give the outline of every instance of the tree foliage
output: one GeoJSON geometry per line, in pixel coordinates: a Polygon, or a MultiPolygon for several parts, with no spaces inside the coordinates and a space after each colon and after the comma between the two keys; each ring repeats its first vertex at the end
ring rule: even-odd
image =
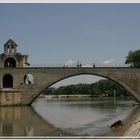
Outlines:
{"type": "Polygon", "coordinates": [[[90,94],[92,96],[104,96],[102,95],[110,96],[114,96],[114,91],[116,92],[116,96],[127,96],[132,95],[122,87],[110,80],[103,79],[105,80],[100,80],[97,82],[90,84],[80,84],[64,86],[58,87],[60,88],[51,87],[45,90],[43,94],[48,95],[66,95],[79,94],[83,95],[81,94],[90,94]]]}
{"type": "Polygon", "coordinates": [[[128,56],[126,58],[125,64],[130,64],[132,68],[133,67],[140,68],[140,50],[137,50],[133,51],[129,51],[128,56]]]}

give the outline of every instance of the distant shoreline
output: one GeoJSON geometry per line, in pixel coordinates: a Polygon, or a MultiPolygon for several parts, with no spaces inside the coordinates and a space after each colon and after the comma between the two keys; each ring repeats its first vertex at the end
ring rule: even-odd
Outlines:
{"type": "MultiPolygon", "coordinates": [[[[65,95],[40,95],[39,98],[52,99],[64,99],[62,98],[66,99],[70,98],[69,99],[71,98],[72,100],[74,98],[75,100],[75,97],[80,99],[85,98],[86,100],[86,98],[90,99],[88,98],[95,99],[113,99],[115,98],[112,96],[93,96],[90,94],[69,94],[65,95]]],[[[117,99],[134,99],[130,96],[124,97],[119,97],[121,96],[117,97],[114,97],[117,99]]]]}

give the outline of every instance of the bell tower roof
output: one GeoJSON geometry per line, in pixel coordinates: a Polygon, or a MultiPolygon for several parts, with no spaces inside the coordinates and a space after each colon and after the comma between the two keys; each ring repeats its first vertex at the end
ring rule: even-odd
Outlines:
{"type": "Polygon", "coordinates": [[[12,45],[16,47],[17,47],[17,44],[11,39],[10,39],[3,45],[5,46],[12,45]]]}
{"type": "Polygon", "coordinates": [[[9,39],[4,45],[4,53],[8,55],[10,54],[11,55],[17,53],[17,44],[11,39],[9,39]]]}

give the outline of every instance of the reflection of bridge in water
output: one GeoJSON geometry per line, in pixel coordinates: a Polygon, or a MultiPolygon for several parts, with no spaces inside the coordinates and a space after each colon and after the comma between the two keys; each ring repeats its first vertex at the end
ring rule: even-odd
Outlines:
{"type": "MultiPolygon", "coordinates": [[[[72,134],[66,133],[56,128],[45,120],[35,112],[32,108],[33,107],[0,107],[0,136],[72,136],[72,134]]],[[[123,136],[125,133],[125,136],[129,136],[129,128],[130,126],[135,124],[136,121],[139,121],[140,115],[140,108],[136,106],[128,118],[123,121],[124,124],[121,130],[115,130],[115,133],[114,131],[113,136],[123,136]]],[[[111,134],[110,132],[108,136],[112,136],[112,132],[111,134]]]]}
{"type": "Polygon", "coordinates": [[[10,38],[4,45],[4,51],[5,52],[0,55],[0,78],[1,84],[0,82],[1,87],[0,92],[0,105],[30,105],[41,93],[44,89],[52,85],[57,82],[66,78],[78,75],[87,74],[91,75],[95,75],[107,78],[114,81],[122,86],[132,93],[133,96],[139,101],[140,101],[140,69],[123,67],[90,67],[29,67],[28,59],[28,55],[22,55],[21,53],[17,52],[17,44],[13,41],[10,38]]]}
{"type": "Polygon", "coordinates": [[[62,131],[57,129],[50,124],[36,113],[31,107],[1,107],[0,110],[0,136],[56,136],[65,135],[62,131]]]}

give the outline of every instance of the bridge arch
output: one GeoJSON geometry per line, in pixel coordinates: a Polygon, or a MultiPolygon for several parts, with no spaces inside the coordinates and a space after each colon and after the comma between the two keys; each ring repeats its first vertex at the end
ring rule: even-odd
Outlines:
{"type": "MultiPolygon", "coordinates": [[[[6,75],[6,74],[10,74],[11,76],[11,81],[8,87],[13,88],[19,91],[22,96],[20,105],[31,105],[31,104],[41,93],[44,89],[49,87],[57,82],[73,76],[82,75],[91,75],[100,76],[111,80],[122,86],[132,94],[135,98],[140,104],[140,69],[136,68],[132,68],[112,67],[96,67],[94,68],[88,67],[42,67],[30,67],[24,68],[3,69],[0,69],[1,77],[1,86],[3,89],[2,83],[4,83],[4,81],[9,81],[7,80],[3,80],[6,78],[2,77],[6,75]],[[24,75],[28,74],[29,73],[33,74],[34,79],[34,84],[30,85],[25,85],[24,82],[24,75]],[[14,77],[14,81],[13,83],[13,79],[14,77]]],[[[3,86],[6,87],[8,86],[3,86]]]]}
{"type": "Polygon", "coordinates": [[[92,76],[96,76],[108,79],[112,81],[114,81],[110,79],[105,77],[106,76],[101,76],[97,74],[85,73],[81,73],[79,74],[75,74],[64,77],[58,80],[53,83],[52,82],[49,86],[45,87],[48,88],[57,83],[66,79],[71,78],[77,76],[88,75],[92,76]]]}
{"type": "Polygon", "coordinates": [[[66,79],[77,76],[84,75],[88,75],[101,77],[109,80],[114,82],[115,83],[119,86],[123,88],[127,91],[131,93],[131,94],[136,100],[138,99],[134,96],[135,95],[130,92],[130,91],[132,91],[128,89],[130,88],[125,85],[120,81],[118,81],[110,77],[99,74],[93,73],[75,73],[77,74],[72,74],[61,78],[53,82],[48,85],[46,85],[46,87],[32,100],[31,103],[46,89],[59,82],[66,79]]]}
{"type": "MultiPolygon", "coordinates": [[[[76,74],[65,77],[56,81],[52,84],[47,87],[48,88],[56,83],[57,83],[68,78],[75,77],[73,76],[87,75],[96,76],[104,78],[109,80],[112,81],[118,85],[122,87],[128,91],[129,91],[127,87],[122,83],[119,81],[117,81],[109,77],[98,74],[88,73],[79,73],[81,74],[76,74]]],[[[133,94],[132,93],[132,95],[133,95],[133,94]]]]}

